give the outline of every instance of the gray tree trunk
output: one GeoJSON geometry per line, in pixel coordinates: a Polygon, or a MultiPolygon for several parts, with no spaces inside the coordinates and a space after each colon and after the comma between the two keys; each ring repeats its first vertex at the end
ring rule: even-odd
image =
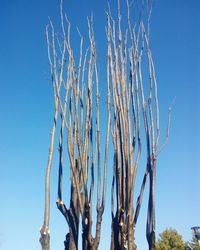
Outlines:
{"type": "Polygon", "coordinates": [[[42,248],[42,250],[50,250],[50,234],[48,233],[46,234],[42,233],[44,234],[41,233],[40,241],[42,248]]]}

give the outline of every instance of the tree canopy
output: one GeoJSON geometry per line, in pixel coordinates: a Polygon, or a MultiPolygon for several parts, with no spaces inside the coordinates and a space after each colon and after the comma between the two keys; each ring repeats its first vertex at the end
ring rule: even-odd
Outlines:
{"type": "Polygon", "coordinates": [[[174,229],[170,228],[163,231],[163,232],[159,234],[159,237],[156,243],[156,250],[200,250],[200,247],[197,240],[196,240],[194,236],[190,242],[185,242],[180,234],[174,229]]]}
{"type": "Polygon", "coordinates": [[[181,235],[174,229],[165,229],[160,235],[159,233],[159,238],[157,242],[156,243],[156,250],[184,250],[186,249],[186,245],[181,235]]]}

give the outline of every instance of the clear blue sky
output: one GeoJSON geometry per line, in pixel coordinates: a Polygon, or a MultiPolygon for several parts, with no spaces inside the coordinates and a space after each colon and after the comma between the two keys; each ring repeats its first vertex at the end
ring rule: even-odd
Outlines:
{"type": "MultiPolygon", "coordinates": [[[[58,25],[59,1],[53,0],[34,1],[16,0],[0,1],[0,118],[0,197],[1,201],[0,212],[0,250],[39,250],[40,246],[38,240],[43,218],[44,196],[44,178],[53,112],[53,98],[51,85],[49,81],[49,69],[44,31],[50,15],[55,25],[58,25]]],[[[183,236],[186,241],[191,238],[191,226],[200,225],[199,213],[200,209],[199,187],[200,181],[200,86],[200,18],[199,14],[200,6],[200,0],[156,0],[154,6],[151,27],[152,46],[157,76],[160,104],[162,133],[165,134],[168,107],[175,95],[176,101],[172,114],[170,138],[169,143],[158,159],[156,197],[156,231],[157,235],[167,227],[176,228],[183,236]]],[[[107,5],[107,1],[77,0],[64,0],[64,8],[67,12],[72,25],[78,26],[83,35],[87,27],[86,18],[93,10],[94,16],[94,26],[99,57],[99,71],[103,70],[102,63],[106,61],[101,52],[106,48],[103,44],[105,37],[105,27],[106,19],[104,11],[107,5]]],[[[63,249],[63,240],[67,230],[67,225],[57,209],[55,204],[56,198],[57,165],[55,161],[53,166],[52,177],[52,211],[51,224],[52,250],[63,249]]],[[[144,203],[136,236],[136,241],[140,250],[146,249],[144,220],[146,221],[145,203],[144,203]]],[[[99,249],[109,249],[108,243],[110,238],[110,219],[108,206],[104,216],[104,220],[102,232],[102,244],[99,249]]],[[[117,1],[112,1],[114,6],[117,1]]]]}

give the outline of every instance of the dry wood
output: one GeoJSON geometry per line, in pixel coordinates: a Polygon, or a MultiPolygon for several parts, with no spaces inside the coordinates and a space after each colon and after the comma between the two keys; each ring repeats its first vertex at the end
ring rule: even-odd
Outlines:
{"type": "MultiPolygon", "coordinates": [[[[147,240],[149,245],[149,250],[155,250],[155,184],[157,157],[167,142],[169,135],[171,108],[168,113],[168,120],[167,135],[163,144],[159,149],[160,129],[159,119],[160,121],[157,82],[150,42],[150,21],[152,10],[152,2],[147,1],[147,18],[146,22],[142,12],[138,23],[132,23],[130,7],[135,5],[126,0],[127,10],[127,28],[124,32],[120,4],[120,0],[118,0],[117,21],[112,18],[110,7],[107,16],[107,27],[106,31],[107,39],[107,127],[105,144],[101,146],[100,107],[100,90],[96,47],[93,26],[93,15],[88,20],[89,48],[83,49],[83,37],[77,27],[77,32],[80,39],[79,57],[78,64],[76,62],[70,40],[70,34],[71,26],[66,14],[63,14],[62,1],[61,0],[60,11],[61,35],[55,33],[53,23],[49,20],[51,31],[47,25],[46,30],[48,56],[54,93],[55,110],[51,136],[49,155],[46,173],[45,196],[45,208],[44,221],[41,231],[41,242],[43,250],[50,250],[49,220],[50,216],[50,177],[57,122],[60,118],[60,127],[58,143],[59,160],[58,173],[58,189],[57,206],[67,222],[69,231],[66,235],[65,249],[78,249],[78,241],[80,222],[82,226],[82,250],[94,249],[98,249],[100,240],[102,219],[105,208],[105,203],[107,190],[109,147],[110,134],[112,134],[113,152],[113,175],[111,187],[111,213],[112,217],[111,236],[111,249],[123,249],[136,250],[135,237],[135,229],[139,217],[144,191],[149,179],[149,192],[146,231],[147,240]],[[134,205],[136,180],[142,152],[146,155],[146,168],[135,208],[134,205]],[[64,167],[70,176],[70,190],[69,207],[67,207],[63,193],[64,167]],[[94,199],[96,192],[96,215],[95,236],[92,235],[94,199]],[[148,62],[148,66],[144,69],[144,61],[148,62]],[[149,81],[145,79],[147,70],[149,81]]],[[[144,1],[141,8],[145,9],[144,1]]]]}

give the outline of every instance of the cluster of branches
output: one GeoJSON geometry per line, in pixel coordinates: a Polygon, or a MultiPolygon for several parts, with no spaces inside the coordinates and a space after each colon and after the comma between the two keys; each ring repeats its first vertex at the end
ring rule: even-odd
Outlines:
{"type": "Polygon", "coordinates": [[[104,148],[100,146],[100,140],[99,81],[96,58],[96,50],[93,27],[93,18],[88,19],[89,45],[87,50],[83,52],[83,39],[79,31],[80,39],[80,49],[78,66],[76,66],[73,50],[70,43],[70,24],[66,15],[63,15],[62,2],[60,12],[62,33],[59,37],[55,32],[53,24],[50,19],[50,25],[46,27],[46,34],[48,49],[48,56],[51,72],[54,95],[55,111],[52,129],[48,163],[46,173],[45,207],[44,222],[42,227],[40,240],[43,250],[50,249],[49,219],[50,215],[50,176],[57,123],[60,117],[59,148],[58,191],[57,206],[67,222],[70,231],[66,236],[65,249],[78,249],[78,242],[80,218],[82,225],[82,249],[98,249],[100,238],[102,218],[105,206],[106,188],[108,165],[108,150],[110,134],[112,134],[112,139],[114,152],[113,161],[113,175],[111,195],[112,228],[111,233],[111,249],[137,249],[133,237],[139,214],[145,187],[149,178],[149,196],[146,233],[149,249],[155,249],[155,185],[156,163],[160,133],[159,118],[159,110],[156,79],[149,39],[149,21],[151,13],[150,7],[146,28],[141,17],[138,24],[133,26],[130,20],[130,7],[127,0],[127,29],[123,35],[121,27],[120,1],[118,0],[118,17],[117,26],[109,10],[107,14],[107,114],[108,112],[106,139],[104,148]],[[137,202],[134,209],[134,199],[136,179],[142,148],[146,149],[146,169],[137,202]],[[62,195],[62,189],[63,168],[66,164],[70,175],[71,192],[69,207],[65,204],[62,195]],[[143,81],[143,73],[142,62],[145,56],[148,63],[149,83],[143,81]],[[92,236],[92,221],[93,207],[96,200],[96,219],[95,236],[92,236]],[[70,161],[63,161],[66,152],[70,161]],[[145,134],[143,146],[141,133],[145,134]],[[145,93],[146,83],[150,92],[145,93]],[[101,151],[104,150],[103,165],[102,160],[101,151]],[[63,150],[66,143],[67,152],[63,150]],[[101,164],[103,167],[103,175],[101,171],[101,164]]]}
{"type": "Polygon", "coordinates": [[[146,233],[149,245],[149,249],[155,249],[155,177],[157,148],[160,134],[159,119],[159,113],[157,91],[157,86],[153,61],[149,41],[148,33],[145,28],[144,22],[140,20],[139,25],[133,29],[130,20],[130,11],[128,5],[128,30],[123,37],[121,29],[121,22],[120,9],[118,6],[118,34],[117,39],[115,33],[115,23],[109,14],[108,17],[108,53],[112,85],[112,92],[114,109],[113,128],[114,162],[114,171],[112,187],[112,236],[111,249],[126,249],[128,244],[128,249],[136,249],[134,241],[134,231],[138,218],[144,190],[148,175],[150,180],[149,185],[149,198],[148,213],[146,233]],[[141,142],[141,127],[145,130],[146,148],[146,171],[144,175],[143,181],[135,212],[133,207],[134,191],[136,180],[136,176],[141,154],[142,143],[141,142]],[[149,90],[148,101],[146,102],[145,98],[143,78],[142,62],[145,51],[148,59],[149,79],[149,90]],[[116,194],[116,211],[114,211],[114,190],[116,194]],[[130,37],[130,47],[127,46],[127,40],[128,34],[130,37]],[[143,126],[141,126],[141,115],[143,118],[143,126]],[[118,39],[118,45],[115,43],[118,39]]]}
{"type": "Polygon", "coordinates": [[[101,179],[100,135],[99,102],[99,87],[98,74],[96,62],[96,52],[93,28],[92,19],[88,20],[89,39],[90,43],[89,47],[83,56],[83,39],[80,34],[80,52],[78,68],[77,68],[70,42],[70,24],[66,15],[63,15],[61,0],[61,12],[62,42],[59,37],[55,32],[52,22],[46,28],[46,34],[48,49],[48,55],[50,66],[54,92],[55,112],[51,137],[51,141],[46,176],[46,192],[44,224],[41,230],[41,236],[40,240],[43,249],[49,249],[49,226],[50,210],[49,206],[50,202],[50,176],[57,121],[60,114],[61,123],[59,139],[59,151],[58,190],[57,207],[63,215],[67,222],[69,227],[69,232],[66,237],[65,245],[65,249],[78,249],[79,221],[81,215],[82,221],[82,249],[97,249],[99,244],[100,239],[101,223],[105,205],[108,148],[110,129],[110,96],[108,93],[108,111],[107,134],[105,146],[104,177],[102,182],[101,179]],[[67,144],[69,164],[71,192],[69,209],[66,206],[62,197],[62,183],[64,162],[64,143],[67,144]],[[96,225],[96,232],[94,238],[92,235],[92,214],[94,195],[94,184],[97,189],[96,208],[97,212],[96,225]],[[95,177],[94,175],[97,167],[97,182],[94,182],[95,177]],[[67,24],[67,32],[64,28],[67,24]],[[63,76],[67,76],[65,80],[63,76]]]}

